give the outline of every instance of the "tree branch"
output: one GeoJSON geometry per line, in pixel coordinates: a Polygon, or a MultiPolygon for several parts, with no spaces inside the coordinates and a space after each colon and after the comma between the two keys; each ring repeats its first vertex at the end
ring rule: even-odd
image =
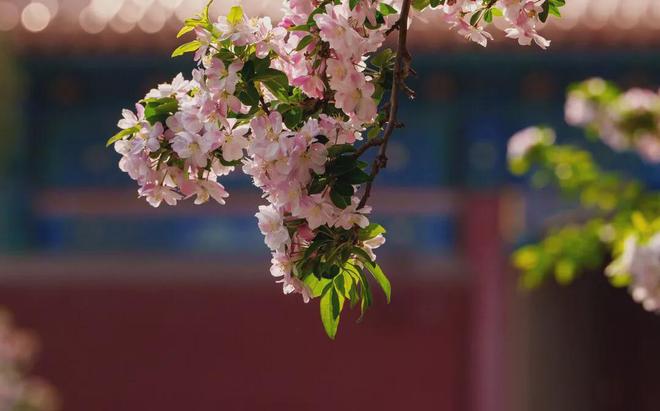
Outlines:
{"type": "Polygon", "coordinates": [[[372,170],[370,174],[371,179],[366,185],[365,191],[357,208],[360,209],[364,207],[371,193],[373,182],[380,170],[386,167],[387,163],[387,159],[386,152],[389,140],[394,131],[399,125],[397,119],[397,115],[399,103],[399,91],[404,90],[411,98],[414,94],[404,83],[410,72],[411,57],[407,48],[408,18],[411,5],[411,0],[403,0],[400,18],[395,25],[399,29],[397,52],[394,69],[392,86],[389,105],[389,113],[386,127],[381,137],[373,139],[364,144],[356,153],[360,155],[372,146],[380,146],[379,152],[372,165],[372,170]]]}
{"type": "Polygon", "coordinates": [[[259,100],[261,107],[267,115],[270,115],[270,111],[266,102],[263,96],[259,92],[259,100]]]}

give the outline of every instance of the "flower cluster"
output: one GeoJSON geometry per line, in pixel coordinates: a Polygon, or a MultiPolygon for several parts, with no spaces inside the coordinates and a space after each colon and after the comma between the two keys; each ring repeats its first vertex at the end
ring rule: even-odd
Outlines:
{"type": "MultiPolygon", "coordinates": [[[[193,32],[196,38],[174,50],[173,57],[192,51],[197,65],[189,81],[181,75],[149,92],[136,106],[136,112],[125,110],[118,134],[108,140],[122,156],[119,166],[139,183],[139,194],[155,207],[193,197],[198,205],[212,198],[222,204],[229,195],[217,179],[238,168],[251,177],[269,204],[259,207],[258,225],[272,254],[271,274],[282,284],[284,293],[300,293],[305,301],[320,296],[321,316],[327,333],[334,338],[343,303],[360,304],[362,312],[372,303],[371,291],[364,272],[369,272],[390,300],[390,283],[375,261],[374,249],[385,243],[383,228],[367,219],[372,207],[365,205],[371,183],[381,163],[367,170],[368,164],[360,159],[368,148],[379,145],[397,124],[381,101],[389,90],[395,90],[392,79],[404,72],[397,55],[390,49],[380,50],[389,32],[406,27],[411,0],[285,0],[285,17],[275,26],[268,17],[248,19],[239,5],[231,8],[228,15],[211,22],[208,5],[201,14],[188,20],[179,35],[193,32]],[[364,184],[369,185],[362,196],[358,195],[364,184]]],[[[498,3],[505,18],[520,29],[519,42],[530,44],[523,36],[536,36],[533,22],[540,11],[523,1],[442,1],[412,2],[419,10],[429,6],[442,9],[458,23],[476,12],[489,21],[498,3]]]]}
{"type": "Polygon", "coordinates": [[[367,56],[380,48],[394,17],[386,19],[378,10],[381,2],[361,1],[352,9],[348,2],[337,4],[329,2],[313,7],[311,2],[291,2],[282,23],[274,27],[268,18],[248,19],[239,6],[213,24],[208,18],[208,10],[189,22],[182,32],[194,31],[197,39],[180,47],[174,54],[193,51],[198,65],[189,81],[179,75],[171,82],[152,89],[138,105],[135,113],[126,109],[118,125],[122,131],[109,141],[122,156],[119,167],[139,183],[139,194],[155,207],[164,202],[170,205],[194,196],[196,205],[213,199],[222,204],[229,195],[217,179],[239,166],[262,189],[269,204],[259,208],[257,218],[266,243],[273,253],[271,272],[282,283],[284,293],[300,293],[305,301],[323,295],[330,287],[335,299],[366,300],[365,309],[372,298],[360,270],[366,267],[375,272],[376,279],[389,295],[389,283],[375,263],[374,249],[384,242],[383,229],[368,221],[369,206],[358,207],[361,199],[356,195],[360,185],[371,179],[354,147],[368,127],[379,130],[376,89],[380,88],[392,64],[390,53],[377,66],[366,64],[367,56]],[[327,286],[337,282],[337,276],[342,278],[343,289],[327,286]],[[370,30],[363,27],[370,17],[374,25],[370,30]]]}
{"type": "Polygon", "coordinates": [[[54,392],[50,385],[38,378],[27,375],[35,354],[37,346],[35,339],[30,333],[23,330],[16,329],[12,324],[10,315],[5,311],[0,309],[0,410],[5,411],[54,411],[58,409],[57,400],[54,392]]]}
{"type": "Polygon", "coordinates": [[[234,94],[241,66],[240,61],[227,66],[219,59],[209,59],[193,73],[194,80],[186,81],[180,73],[170,84],[162,84],[148,93],[144,100],[136,105],[136,114],[126,109],[118,125],[123,131],[119,133],[120,139],[115,142],[115,150],[123,156],[118,166],[140,184],[139,195],[156,207],[163,201],[174,206],[181,199],[195,196],[195,204],[201,204],[212,198],[223,205],[228,194],[217,179],[233,170],[235,163],[243,158],[243,151],[247,146],[247,127],[238,125],[235,119],[228,118],[229,111],[241,112],[241,103],[234,94]]]}
{"type": "Polygon", "coordinates": [[[444,20],[461,35],[485,47],[488,41],[494,37],[486,30],[486,26],[493,21],[493,17],[503,17],[503,30],[508,38],[517,39],[520,45],[530,45],[532,41],[545,50],[551,42],[537,33],[537,25],[547,19],[549,13],[559,16],[559,7],[563,6],[565,2],[556,0],[539,1],[529,0],[449,0],[437,2],[437,7],[444,15],[444,20]]]}
{"type": "Polygon", "coordinates": [[[565,115],[567,123],[587,129],[590,133],[598,136],[608,145],[616,151],[633,150],[637,151],[642,158],[649,162],[656,163],[660,162],[660,93],[650,90],[635,88],[622,92],[614,85],[598,78],[594,78],[573,86],[569,92],[565,107],[565,115]]]}

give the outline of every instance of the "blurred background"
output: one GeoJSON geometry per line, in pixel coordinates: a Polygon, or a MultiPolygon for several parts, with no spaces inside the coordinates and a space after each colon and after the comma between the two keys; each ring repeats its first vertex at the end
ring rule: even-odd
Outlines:
{"type": "MultiPolygon", "coordinates": [[[[315,302],[305,306],[297,296],[285,297],[268,273],[269,258],[254,217],[260,194],[239,172],[224,180],[231,195],[229,204],[153,209],[137,197],[135,184],[117,168],[118,155],[103,144],[115,131],[121,108],[129,108],[154,85],[193,69],[190,58],[169,59],[181,21],[202,8],[204,0],[0,0],[0,304],[13,311],[19,324],[36,330],[44,348],[36,371],[58,387],[66,411],[199,410],[396,410],[407,409],[461,411],[656,410],[660,399],[660,319],[643,311],[624,291],[611,288],[601,272],[587,273],[568,289],[549,284],[534,292],[521,291],[507,257],[516,245],[534,238],[560,204],[553,192],[530,192],[506,171],[506,141],[514,131],[540,122],[557,127],[561,141],[587,145],[579,132],[563,124],[563,94],[568,83],[599,75],[625,86],[660,86],[660,0],[567,0],[564,19],[551,21],[541,33],[554,41],[548,52],[520,47],[500,35],[486,50],[468,43],[433,20],[417,24],[412,36],[418,100],[404,105],[401,117],[407,126],[392,140],[390,161],[374,191],[375,220],[388,227],[387,244],[379,250],[379,261],[392,280],[395,295],[389,307],[380,297],[361,325],[354,312],[344,317],[336,342],[325,338],[315,302]]],[[[651,186],[660,188],[660,173],[631,155],[616,156],[597,143],[588,143],[603,164],[642,178],[651,186]]],[[[279,14],[279,1],[242,1],[249,15],[279,14]]],[[[217,1],[216,14],[228,8],[231,2],[217,1]]]]}

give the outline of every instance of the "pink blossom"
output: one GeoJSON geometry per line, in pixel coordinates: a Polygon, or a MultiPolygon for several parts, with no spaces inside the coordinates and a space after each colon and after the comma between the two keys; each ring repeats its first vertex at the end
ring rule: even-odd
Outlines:
{"type": "Polygon", "coordinates": [[[222,149],[222,156],[224,160],[229,162],[242,159],[244,155],[244,151],[249,145],[249,141],[245,136],[249,130],[248,126],[239,126],[233,129],[225,129],[221,135],[220,142],[222,149]]]}
{"type": "Polygon", "coordinates": [[[121,129],[128,129],[141,126],[144,121],[144,107],[140,104],[136,104],[136,113],[133,113],[132,111],[125,109],[122,112],[123,119],[119,120],[117,126],[121,129]]]}
{"type": "Polygon", "coordinates": [[[207,180],[201,180],[197,182],[196,199],[194,203],[199,205],[208,202],[209,199],[212,198],[220,204],[225,204],[225,200],[223,200],[229,196],[223,185],[215,181],[207,180]]]}
{"type": "Polygon", "coordinates": [[[147,202],[154,207],[159,207],[164,200],[168,205],[173,206],[177,204],[177,202],[184,197],[180,194],[175,192],[172,188],[154,184],[147,184],[138,191],[140,197],[146,197],[147,202]]]}
{"type": "Polygon", "coordinates": [[[354,116],[362,123],[369,123],[373,121],[377,113],[377,108],[372,96],[374,92],[374,86],[371,82],[367,82],[364,76],[358,72],[353,72],[346,80],[340,89],[335,92],[335,103],[337,107],[342,109],[346,114],[354,116]]]}
{"type": "Polygon", "coordinates": [[[212,142],[207,136],[184,131],[177,134],[172,141],[172,148],[178,155],[181,159],[190,159],[192,164],[197,167],[203,168],[207,166],[208,159],[207,155],[211,148],[212,142]]]}
{"type": "Polygon", "coordinates": [[[292,80],[292,85],[299,87],[310,97],[320,99],[324,98],[324,92],[325,86],[321,78],[317,75],[304,75],[297,77],[292,80]]]}
{"type": "Polygon", "coordinates": [[[334,206],[325,198],[319,194],[315,194],[301,199],[300,205],[293,210],[293,214],[299,217],[306,219],[308,224],[309,228],[313,230],[334,220],[334,206]]]}
{"type": "Polygon", "coordinates": [[[272,250],[282,250],[285,245],[289,243],[290,239],[288,231],[283,224],[283,216],[276,210],[274,206],[270,205],[271,206],[259,206],[259,211],[256,215],[258,221],[258,225],[261,232],[265,237],[265,244],[272,250]]]}
{"type": "Polygon", "coordinates": [[[233,95],[235,92],[236,86],[239,80],[238,73],[243,67],[243,63],[241,60],[237,60],[231,63],[227,68],[219,58],[214,58],[205,64],[206,67],[205,74],[207,78],[206,82],[209,90],[215,93],[226,92],[233,95]]]}
{"type": "Polygon", "coordinates": [[[333,225],[336,227],[340,227],[348,230],[356,226],[363,228],[367,227],[369,224],[369,219],[364,215],[370,213],[372,207],[364,207],[358,211],[357,210],[360,200],[358,197],[353,197],[352,200],[351,205],[340,211],[336,220],[333,225]]]}

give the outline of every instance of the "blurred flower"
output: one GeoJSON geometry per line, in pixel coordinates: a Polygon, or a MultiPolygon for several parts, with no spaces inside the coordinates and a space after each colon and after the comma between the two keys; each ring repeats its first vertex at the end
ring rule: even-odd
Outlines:
{"type": "Polygon", "coordinates": [[[8,312],[0,308],[0,411],[57,411],[59,407],[59,402],[54,390],[48,383],[41,379],[28,375],[37,350],[37,342],[35,337],[28,331],[17,329],[13,326],[11,318],[8,312]]]}
{"type": "Polygon", "coordinates": [[[646,244],[641,244],[636,235],[631,235],[626,238],[623,245],[623,250],[620,256],[609,265],[606,270],[606,274],[612,277],[626,275],[630,276],[630,283],[629,290],[634,300],[642,305],[646,310],[660,314],[660,233],[656,233],[646,244]]]}
{"type": "Polygon", "coordinates": [[[545,144],[549,145],[553,143],[555,139],[555,133],[551,130],[538,127],[529,127],[518,132],[511,137],[508,143],[507,151],[509,159],[515,159],[525,157],[536,145],[545,144]]]}

